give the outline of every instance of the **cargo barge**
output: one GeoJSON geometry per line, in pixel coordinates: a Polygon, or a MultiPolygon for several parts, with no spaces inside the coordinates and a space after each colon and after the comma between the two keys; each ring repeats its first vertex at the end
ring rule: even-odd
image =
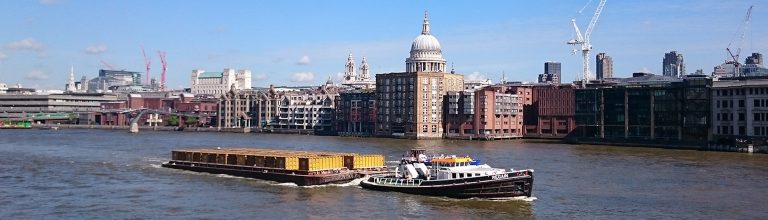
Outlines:
{"type": "Polygon", "coordinates": [[[225,174],[234,176],[282,182],[293,183],[300,186],[305,186],[347,182],[371,174],[379,174],[387,172],[383,155],[364,155],[353,153],[323,152],[299,151],[249,148],[218,148],[208,148],[177,150],[172,151],[170,161],[162,164],[163,167],[216,174],[225,174]]]}

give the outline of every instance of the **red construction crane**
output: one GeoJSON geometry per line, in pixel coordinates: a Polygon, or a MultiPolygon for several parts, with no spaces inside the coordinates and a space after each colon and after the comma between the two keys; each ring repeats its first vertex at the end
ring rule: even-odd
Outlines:
{"type": "Polygon", "coordinates": [[[160,91],[165,91],[166,82],[165,79],[166,71],[167,69],[166,52],[162,51],[158,51],[158,53],[160,58],[161,66],[162,64],[160,83],[160,91]]]}
{"type": "Polygon", "coordinates": [[[144,58],[144,60],[146,68],[146,85],[150,85],[150,70],[151,60],[147,57],[143,46],[141,46],[142,51],[144,58]]]}

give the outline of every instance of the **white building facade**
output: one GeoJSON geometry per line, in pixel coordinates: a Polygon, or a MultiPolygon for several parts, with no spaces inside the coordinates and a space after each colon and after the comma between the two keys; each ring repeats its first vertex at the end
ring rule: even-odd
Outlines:
{"type": "Polygon", "coordinates": [[[712,127],[711,127],[713,135],[726,136],[768,136],[768,79],[751,79],[747,80],[722,80],[713,82],[712,95],[712,127]]]}
{"type": "Polygon", "coordinates": [[[220,96],[231,90],[251,89],[251,70],[236,70],[227,68],[222,72],[207,72],[204,70],[193,70],[191,78],[192,82],[191,87],[191,92],[194,94],[208,94],[220,96]]]}

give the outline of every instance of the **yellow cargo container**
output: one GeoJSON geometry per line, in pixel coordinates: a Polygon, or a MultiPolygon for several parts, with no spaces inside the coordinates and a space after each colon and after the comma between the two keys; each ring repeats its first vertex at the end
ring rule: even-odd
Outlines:
{"type": "Polygon", "coordinates": [[[299,165],[298,158],[296,157],[289,157],[285,158],[285,169],[288,170],[299,170],[299,165]]]}

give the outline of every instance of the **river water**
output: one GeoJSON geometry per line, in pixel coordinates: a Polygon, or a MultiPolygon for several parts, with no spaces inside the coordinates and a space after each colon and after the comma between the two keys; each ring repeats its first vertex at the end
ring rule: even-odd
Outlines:
{"type": "Polygon", "coordinates": [[[0,219],[300,219],[626,219],[763,219],[768,218],[768,155],[645,148],[534,143],[520,140],[487,142],[442,140],[423,141],[367,138],[322,137],[302,135],[175,132],[143,132],[132,135],[125,131],[73,129],[68,130],[0,130],[0,219]],[[437,152],[472,155],[497,168],[535,168],[534,199],[520,199],[503,201],[459,200],[394,193],[368,191],[351,184],[316,187],[299,187],[295,185],[161,168],[160,164],[168,159],[170,150],[195,146],[239,146],[386,154],[388,161],[396,161],[410,148],[424,148],[437,152]]]}

